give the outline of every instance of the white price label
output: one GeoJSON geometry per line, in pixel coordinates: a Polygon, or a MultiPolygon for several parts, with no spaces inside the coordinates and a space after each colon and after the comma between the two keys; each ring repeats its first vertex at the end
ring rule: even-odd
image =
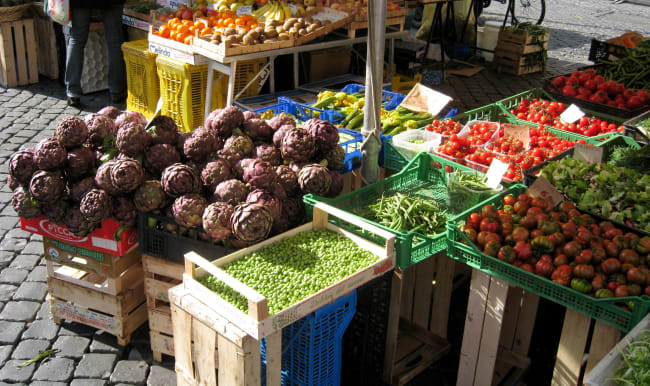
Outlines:
{"type": "Polygon", "coordinates": [[[401,103],[400,106],[416,112],[428,112],[435,116],[453,99],[449,96],[417,83],[401,103]]]}
{"type": "Polygon", "coordinates": [[[295,16],[299,9],[295,4],[291,3],[292,4],[288,4],[288,6],[291,12],[291,14],[295,16]]]}
{"type": "Polygon", "coordinates": [[[487,180],[486,185],[495,190],[499,185],[504,175],[508,169],[509,165],[508,163],[505,163],[495,158],[492,162],[486,174],[487,180]]]}
{"type": "Polygon", "coordinates": [[[563,122],[568,123],[574,123],[585,115],[585,113],[581,111],[579,107],[573,104],[571,104],[560,116],[560,118],[563,122]]]}
{"type": "Polygon", "coordinates": [[[512,137],[519,140],[523,143],[524,148],[527,149],[530,142],[530,129],[527,125],[523,125],[503,124],[504,132],[504,137],[512,137]]]}
{"type": "Polygon", "coordinates": [[[246,15],[250,15],[252,12],[252,6],[247,6],[243,5],[237,7],[236,12],[237,16],[246,15]]]}
{"type": "Polygon", "coordinates": [[[576,144],[573,153],[573,158],[584,161],[590,163],[599,163],[602,161],[603,153],[604,148],[586,144],[576,144]]]}
{"type": "Polygon", "coordinates": [[[541,198],[549,203],[552,208],[553,208],[563,201],[563,197],[561,193],[547,180],[543,177],[540,177],[529,187],[528,192],[531,196],[541,198]]]}

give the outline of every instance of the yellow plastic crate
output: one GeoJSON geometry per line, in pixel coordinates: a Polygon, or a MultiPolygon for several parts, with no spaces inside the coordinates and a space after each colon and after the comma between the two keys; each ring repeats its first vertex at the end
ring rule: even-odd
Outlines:
{"type": "MultiPolygon", "coordinates": [[[[259,71],[267,64],[267,58],[259,58],[246,61],[242,61],[237,63],[235,86],[234,96],[238,94],[259,71]]],[[[226,103],[229,77],[225,76],[215,85],[214,95],[217,103],[215,108],[223,108],[226,103]]],[[[246,90],[240,97],[250,97],[258,95],[259,77],[246,90]]],[[[217,73],[215,79],[220,75],[217,73]]]]}
{"type": "Polygon", "coordinates": [[[128,94],[126,103],[128,110],[142,112],[147,118],[151,118],[155,112],[157,103],[160,96],[160,85],[156,69],[156,62],[155,60],[157,55],[148,51],[148,40],[141,40],[123,43],[122,48],[126,69],[128,94]]]}

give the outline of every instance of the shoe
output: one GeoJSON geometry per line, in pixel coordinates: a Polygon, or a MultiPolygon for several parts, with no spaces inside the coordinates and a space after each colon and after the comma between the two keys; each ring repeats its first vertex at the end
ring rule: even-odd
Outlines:
{"type": "Polygon", "coordinates": [[[80,98],[78,97],[67,96],[67,103],[69,106],[76,107],[80,107],[81,105],[80,98]]]}
{"type": "Polygon", "coordinates": [[[124,95],[120,96],[111,96],[111,99],[113,103],[117,104],[121,104],[125,103],[127,97],[124,95]]]}

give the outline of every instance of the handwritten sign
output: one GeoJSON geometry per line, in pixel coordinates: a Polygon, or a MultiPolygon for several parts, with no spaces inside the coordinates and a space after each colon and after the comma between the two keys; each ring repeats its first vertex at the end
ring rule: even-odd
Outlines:
{"type": "Polygon", "coordinates": [[[590,163],[599,163],[602,161],[603,153],[604,148],[586,144],[576,144],[573,153],[573,158],[584,161],[590,163]]]}
{"type": "Polygon", "coordinates": [[[417,83],[400,104],[400,106],[415,112],[424,113],[428,112],[435,116],[453,99],[449,96],[417,83]]]}
{"type": "Polygon", "coordinates": [[[237,16],[246,15],[250,15],[252,12],[252,6],[241,5],[243,6],[237,6],[236,12],[237,16]]]}
{"type": "Polygon", "coordinates": [[[529,187],[528,192],[531,196],[541,198],[550,203],[551,207],[555,207],[561,202],[563,201],[563,197],[561,193],[547,180],[543,177],[540,177],[529,187]]]}
{"type": "Polygon", "coordinates": [[[581,111],[579,107],[573,104],[571,104],[560,116],[561,121],[565,122],[566,123],[574,123],[585,115],[585,113],[581,111]]]}
{"type": "Polygon", "coordinates": [[[521,125],[506,124],[502,125],[504,129],[504,137],[512,137],[521,141],[522,141],[524,148],[527,149],[529,145],[530,141],[530,128],[525,125],[521,125]]]}
{"type": "Polygon", "coordinates": [[[190,0],[158,0],[157,3],[165,7],[171,8],[178,9],[180,5],[190,6],[190,0]]]}
{"type": "Polygon", "coordinates": [[[495,190],[499,185],[504,175],[508,169],[509,165],[508,163],[505,163],[495,158],[490,165],[489,169],[487,170],[486,177],[486,185],[495,190]]]}

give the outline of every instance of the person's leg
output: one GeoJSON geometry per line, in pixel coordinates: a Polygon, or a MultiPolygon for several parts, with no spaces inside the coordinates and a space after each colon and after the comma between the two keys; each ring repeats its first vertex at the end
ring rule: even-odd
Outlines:
{"type": "Polygon", "coordinates": [[[84,51],[88,36],[90,20],[90,9],[85,9],[73,8],[71,11],[71,26],[70,35],[67,47],[67,51],[65,77],[66,91],[68,98],[68,102],[72,104],[78,104],[82,93],[81,86],[81,78],[83,69],[84,51]]]}
{"type": "Polygon", "coordinates": [[[107,9],[102,9],[105,37],[108,50],[108,63],[109,73],[108,80],[110,93],[114,102],[121,102],[126,98],[127,92],[126,86],[125,65],[121,46],[123,42],[123,38],[122,15],[123,7],[120,5],[114,6],[107,9]]]}

